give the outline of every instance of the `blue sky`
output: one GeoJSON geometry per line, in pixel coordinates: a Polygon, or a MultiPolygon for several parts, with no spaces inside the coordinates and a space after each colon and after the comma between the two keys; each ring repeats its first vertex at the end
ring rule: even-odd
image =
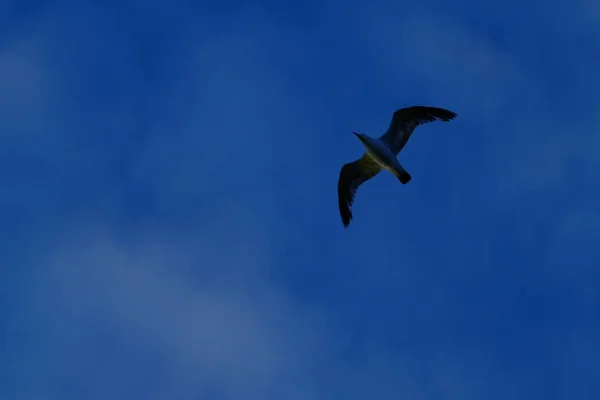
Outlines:
{"type": "Polygon", "coordinates": [[[109,3],[3,1],[0,5],[0,215],[2,279],[0,283],[0,399],[414,399],[597,399],[600,395],[600,237],[600,160],[600,8],[595,0],[548,3],[512,0],[495,5],[475,1],[385,2],[213,3],[152,1],[109,3]],[[359,189],[349,230],[343,228],[337,208],[337,178],[342,165],[359,157],[364,149],[351,132],[383,133],[395,109],[416,104],[444,107],[460,114],[451,124],[435,123],[419,128],[398,158],[414,179],[403,186],[390,174],[382,174],[359,189]]]}

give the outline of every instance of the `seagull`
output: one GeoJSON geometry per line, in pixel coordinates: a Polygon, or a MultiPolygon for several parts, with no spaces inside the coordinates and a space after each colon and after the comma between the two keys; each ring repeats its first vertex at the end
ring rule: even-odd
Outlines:
{"type": "Polygon", "coordinates": [[[341,169],[338,184],[338,199],[340,213],[344,227],[347,228],[352,218],[351,207],[354,201],[355,194],[360,185],[374,177],[383,169],[387,170],[397,177],[402,184],[406,184],[411,180],[411,176],[397,160],[397,156],[406,144],[415,128],[421,125],[438,120],[449,121],[455,118],[458,114],[442,108],[423,106],[413,106],[399,109],[394,112],[389,128],[380,138],[371,137],[365,134],[353,132],[361,142],[366,151],[360,159],[346,164],[341,169]]]}

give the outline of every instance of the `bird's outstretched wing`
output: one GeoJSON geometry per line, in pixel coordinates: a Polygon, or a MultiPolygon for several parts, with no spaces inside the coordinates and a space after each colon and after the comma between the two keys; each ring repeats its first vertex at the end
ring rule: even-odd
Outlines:
{"type": "Polygon", "coordinates": [[[415,106],[399,109],[394,112],[392,120],[388,129],[380,138],[396,155],[400,152],[407,142],[416,127],[436,120],[449,121],[455,118],[457,114],[451,111],[442,108],[422,106],[415,106]]]}
{"type": "Polygon", "coordinates": [[[338,184],[338,197],[340,213],[344,227],[348,227],[352,217],[351,207],[354,201],[355,194],[359,186],[379,173],[382,170],[366,152],[360,159],[346,164],[341,168],[338,184]]]}

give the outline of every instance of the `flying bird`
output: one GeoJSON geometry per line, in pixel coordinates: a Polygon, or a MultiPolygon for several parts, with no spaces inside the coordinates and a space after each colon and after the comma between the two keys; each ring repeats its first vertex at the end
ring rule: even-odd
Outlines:
{"type": "Polygon", "coordinates": [[[351,208],[356,192],[360,185],[377,175],[383,169],[387,170],[397,177],[402,184],[406,184],[411,180],[411,176],[397,160],[397,156],[406,144],[415,128],[421,125],[438,120],[449,121],[455,118],[458,114],[442,108],[422,106],[414,106],[400,109],[394,112],[389,128],[381,137],[375,138],[364,134],[353,132],[362,143],[366,151],[360,159],[346,164],[341,169],[338,184],[338,198],[340,214],[345,228],[347,228],[352,218],[351,208]]]}

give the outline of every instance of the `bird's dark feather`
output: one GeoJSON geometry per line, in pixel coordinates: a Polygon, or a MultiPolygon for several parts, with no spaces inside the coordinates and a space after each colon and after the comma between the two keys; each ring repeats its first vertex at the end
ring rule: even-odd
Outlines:
{"type": "Polygon", "coordinates": [[[352,217],[352,213],[351,209],[355,196],[357,190],[359,186],[379,173],[382,170],[366,152],[360,159],[346,164],[341,168],[338,184],[338,200],[340,213],[344,227],[348,227],[352,217]]]}
{"type": "Polygon", "coordinates": [[[390,125],[387,131],[381,136],[381,140],[385,142],[393,152],[397,155],[406,144],[415,128],[421,125],[438,120],[445,121],[449,121],[455,118],[457,114],[451,111],[442,108],[422,106],[415,106],[399,109],[394,112],[390,125]]]}

